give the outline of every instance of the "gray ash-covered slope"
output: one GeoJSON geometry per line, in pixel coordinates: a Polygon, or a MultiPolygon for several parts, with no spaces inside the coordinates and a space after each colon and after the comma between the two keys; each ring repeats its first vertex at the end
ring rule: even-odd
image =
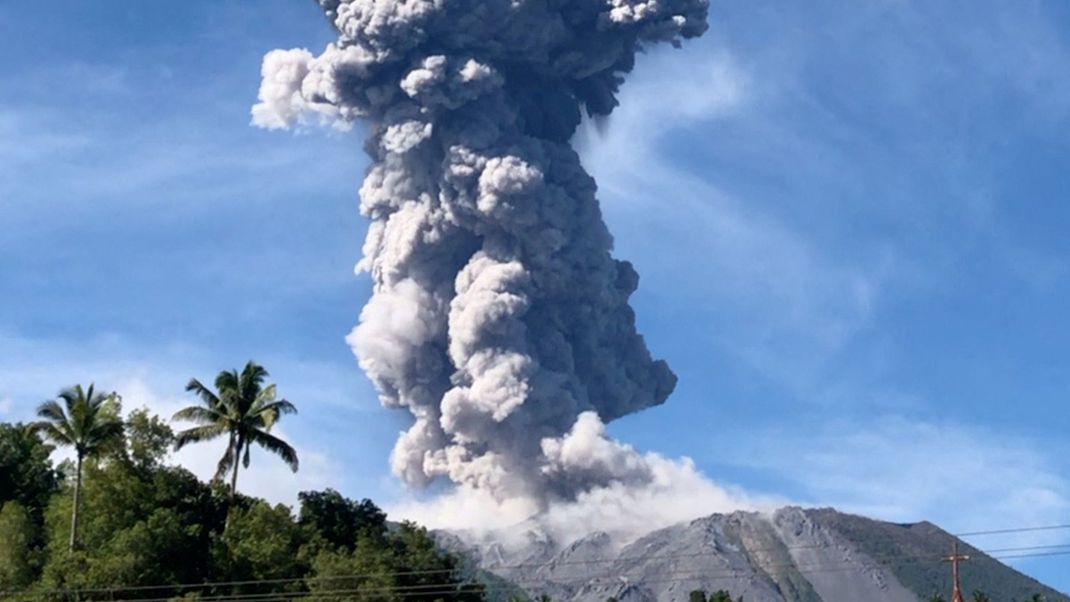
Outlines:
{"type": "MultiPolygon", "coordinates": [[[[938,593],[950,597],[949,566],[940,559],[948,553],[954,537],[928,522],[903,525],[877,521],[831,510],[788,507],[769,515],[746,512],[714,515],[655,531],[623,546],[604,533],[591,533],[564,546],[533,530],[522,544],[465,547],[456,537],[448,545],[473,555],[482,568],[534,596],[545,594],[557,601],[603,602],[611,596],[622,602],[663,602],[687,600],[689,592],[725,590],[750,602],[918,602],[938,593]]],[[[973,557],[961,570],[966,591],[983,590],[993,600],[1024,601],[1037,592],[1050,602],[1070,602],[1070,598],[960,542],[961,550],[973,557]]]]}

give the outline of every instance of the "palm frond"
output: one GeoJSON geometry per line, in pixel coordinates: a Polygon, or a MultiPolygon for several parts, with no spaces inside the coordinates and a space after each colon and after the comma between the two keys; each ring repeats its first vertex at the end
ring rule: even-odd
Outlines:
{"type": "Polygon", "coordinates": [[[297,472],[299,467],[299,461],[297,455],[296,450],[287,443],[281,439],[264,431],[257,430],[250,433],[250,440],[265,449],[277,455],[290,467],[293,472],[297,472]]]}
{"type": "Polygon", "coordinates": [[[201,406],[190,406],[180,410],[173,415],[172,420],[192,422],[204,425],[226,421],[227,417],[216,408],[208,408],[201,406]]]}
{"type": "Polygon", "coordinates": [[[244,395],[255,397],[254,392],[259,392],[261,388],[262,384],[269,374],[265,368],[254,361],[250,360],[243,369],[241,376],[241,389],[244,395]]]}
{"type": "Polygon", "coordinates": [[[215,385],[216,389],[219,393],[220,398],[225,400],[228,397],[240,394],[240,382],[238,374],[235,369],[230,371],[221,371],[217,376],[215,380],[215,385]]]}
{"type": "Polygon", "coordinates": [[[187,386],[187,391],[195,392],[201,399],[203,405],[184,408],[175,413],[174,420],[185,420],[200,425],[178,433],[175,440],[176,450],[190,443],[205,441],[226,434],[230,437],[225,453],[218,462],[215,480],[222,480],[230,470],[237,471],[241,465],[248,467],[251,459],[250,447],[253,442],[279,456],[296,472],[299,465],[296,451],[286,442],[268,433],[282,415],[297,413],[296,406],[284,399],[277,399],[277,389],[274,384],[263,386],[269,372],[254,361],[249,361],[242,370],[220,371],[214,380],[214,392],[196,379],[192,379],[187,386]]]}
{"type": "Polygon", "coordinates": [[[271,402],[267,404],[254,409],[256,418],[256,422],[266,430],[271,430],[283,414],[297,414],[296,406],[284,399],[271,402]]]}
{"type": "Polygon", "coordinates": [[[259,409],[262,412],[271,411],[279,415],[295,414],[299,413],[297,409],[292,403],[285,399],[281,399],[265,405],[259,409]]]}
{"type": "Polygon", "coordinates": [[[118,402],[118,396],[116,392],[93,394],[94,386],[91,384],[86,399],[90,407],[94,409],[94,411],[100,411],[108,407],[109,404],[118,402]]]}
{"type": "Polygon", "coordinates": [[[227,425],[223,424],[211,424],[209,425],[197,426],[179,432],[175,437],[174,447],[176,451],[191,443],[206,441],[213,439],[227,433],[227,425]]]}
{"type": "Polygon", "coordinates": [[[257,406],[269,403],[275,400],[277,393],[277,387],[275,384],[271,384],[259,391],[255,399],[256,405],[257,406]]]}
{"type": "Polygon", "coordinates": [[[213,408],[217,407],[221,405],[219,397],[207,387],[201,383],[197,378],[192,378],[186,386],[186,391],[195,393],[202,401],[206,407],[213,408]]]}
{"type": "Polygon", "coordinates": [[[58,423],[67,421],[68,417],[62,405],[57,400],[50,400],[42,403],[37,410],[37,415],[41,418],[58,423]]]}
{"type": "Polygon", "coordinates": [[[91,455],[109,446],[121,443],[123,432],[123,424],[116,393],[98,393],[92,383],[86,390],[80,384],[60,391],[56,399],[44,402],[38,408],[37,415],[42,419],[30,426],[32,431],[57,444],[73,446],[80,456],[91,455]]]}
{"type": "Polygon", "coordinates": [[[117,393],[113,392],[105,394],[99,394],[92,398],[89,398],[88,404],[94,421],[106,420],[121,421],[121,398],[117,393]]]}
{"type": "Polygon", "coordinates": [[[57,425],[49,422],[39,421],[29,425],[28,428],[31,432],[47,440],[59,445],[73,445],[77,442],[71,436],[70,432],[63,429],[63,425],[57,425]]]}
{"type": "Polygon", "coordinates": [[[59,393],[58,398],[63,400],[68,415],[73,415],[76,407],[78,407],[80,400],[86,399],[85,393],[81,385],[74,385],[76,386],[66,388],[59,393]]]}
{"type": "Polygon", "coordinates": [[[124,432],[124,425],[121,419],[108,417],[93,423],[87,431],[86,436],[86,450],[91,453],[99,449],[122,442],[124,432]]]}

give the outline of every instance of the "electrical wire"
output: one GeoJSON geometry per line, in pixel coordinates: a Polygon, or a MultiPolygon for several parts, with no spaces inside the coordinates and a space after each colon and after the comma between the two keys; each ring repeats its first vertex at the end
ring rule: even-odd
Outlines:
{"type": "MultiPolygon", "coordinates": [[[[307,577],[191,583],[86,588],[76,590],[81,593],[99,593],[162,590],[202,589],[209,587],[227,587],[263,584],[281,584],[301,582],[305,583],[367,577],[389,577],[439,575],[456,572],[456,569],[429,569],[386,573],[321,577],[307,577]]],[[[721,555],[723,551],[710,551],[684,554],[672,554],[600,559],[570,560],[556,562],[554,566],[563,566],[636,562],[648,562],[652,560],[668,560],[688,558],[696,558],[721,555]]],[[[1036,526],[952,534],[956,537],[999,534],[1007,534],[1064,529],[1070,529],[1070,524],[1058,525],[1036,526]]],[[[817,549],[828,547],[821,544],[807,544],[795,546],[781,546],[745,549],[744,551],[751,554],[766,551],[817,549]]],[[[490,570],[503,571],[542,567],[545,563],[525,563],[519,564],[493,566],[490,570]]],[[[1006,548],[989,550],[993,553],[1009,551],[1024,551],[1063,547],[1070,547],[1070,543],[1053,546],[1030,546],[1018,548],[1006,548]]],[[[42,590],[42,594],[62,593],[75,590],[42,590]]]]}
{"type": "MultiPolygon", "coordinates": [[[[510,589],[518,584],[535,585],[545,580],[528,580],[497,586],[482,587],[461,585],[429,584],[419,586],[372,588],[343,588],[312,591],[255,593],[247,593],[201,596],[201,602],[270,602],[292,600],[305,597],[312,598],[357,594],[392,593],[401,594],[403,599],[422,598],[429,596],[455,595],[468,589],[471,594],[481,590],[510,589]]],[[[657,579],[644,578],[642,583],[676,583],[696,581],[700,579],[740,577],[746,575],[760,573],[770,577],[788,572],[804,574],[859,571],[859,566],[805,567],[801,568],[787,564],[737,570],[721,573],[706,571],[672,572],[665,574],[676,576],[657,579]]],[[[590,577],[575,584],[588,586],[595,585],[619,585],[628,581],[619,577],[608,584],[592,583],[590,577]]],[[[173,597],[157,598],[125,598],[131,602],[169,602],[173,597]]],[[[902,560],[923,561],[944,560],[939,556],[910,557],[901,555],[902,560]]],[[[1070,555],[1069,551],[1041,554],[1022,554],[1011,557],[1070,555]]],[[[554,581],[553,586],[567,585],[567,582],[554,581]]],[[[611,574],[593,579],[611,579],[611,574]]],[[[71,590],[69,594],[75,594],[77,590],[71,590]]]]}
{"type": "Polygon", "coordinates": [[[1054,525],[1026,527],[1010,528],[982,531],[958,533],[952,535],[961,538],[965,537],[982,536],[1001,534],[1011,534],[1015,533],[1070,529],[1070,524],[1060,524],[1054,525]]]}
{"type": "MultiPolygon", "coordinates": [[[[435,595],[458,594],[467,590],[471,592],[489,589],[487,585],[431,583],[419,585],[330,589],[307,591],[202,595],[201,601],[262,600],[285,600],[297,597],[354,594],[392,593],[401,594],[405,597],[435,595]]],[[[803,574],[864,570],[868,568],[842,562],[833,564],[801,565],[789,563],[723,571],[670,571],[663,574],[672,577],[659,579],[643,578],[643,583],[694,581],[701,578],[730,578],[748,574],[764,573],[769,576],[783,572],[792,572],[803,574]]],[[[18,601],[50,595],[72,595],[92,593],[106,594],[163,589],[174,591],[184,588],[174,585],[82,589],[29,591],[15,594],[18,601]]],[[[565,579],[549,582],[553,585],[605,585],[596,583],[600,579],[611,579],[613,584],[627,583],[627,578],[619,574],[593,575],[582,575],[574,584],[565,579]]],[[[254,580],[239,582],[221,582],[196,584],[200,589],[231,584],[254,585],[276,585],[285,583],[316,582],[316,578],[298,578],[282,580],[254,580]]],[[[990,550],[990,557],[996,559],[1011,559],[1070,555],[1070,550],[998,555],[999,550],[990,550]]],[[[912,556],[896,554],[881,557],[884,561],[898,560],[910,562],[928,562],[945,560],[944,556],[912,556]]],[[[408,572],[331,576],[332,580],[349,580],[371,577],[378,578],[417,573],[408,572]]],[[[511,588],[548,583],[545,579],[518,579],[497,587],[511,588]]],[[[1002,549],[1002,551],[1022,551],[1070,547],[1070,545],[1056,546],[1034,546],[1002,549]]],[[[173,599],[172,595],[164,598],[123,598],[137,602],[167,602],[173,599]]],[[[661,558],[689,558],[694,554],[667,556],[661,558]]],[[[583,563],[576,560],[577,564],[597,564],[593,562],[583,563]]]]}

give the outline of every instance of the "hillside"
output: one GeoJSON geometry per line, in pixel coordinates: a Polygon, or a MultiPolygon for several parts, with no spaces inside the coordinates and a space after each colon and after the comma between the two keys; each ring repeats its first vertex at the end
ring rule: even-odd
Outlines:
{"type": "MultiPolygon", "coordinates": [[[[718,514],[655,531],[623,545],[604,533],[592,533],[568,543],[556,542],[535,530],[528,532],[522,544],[468,546],[456,537],[447,538],[450,547],[463,548],[487,571],[522,588],[533,596],[545,594],[558,601],[601,602],[612,596],[623,602],[666,602],[686,600],[691,590],[725,590],[750,602],[915,602],[939,593],[950,598],[949,566],[940,559],[948,554],[954,537],[930,523],[894,524],[841,513],[831,509],[803,509],[789,506],[769,515],[744,512],[718,514]]],[[[1023,601],[1038,592],[1049,602],[1070,602],[1069,598],[960,541],[961,550],[973,557],[962,568],[964,590],[983,590],[995,601],[1023,601]]]]}

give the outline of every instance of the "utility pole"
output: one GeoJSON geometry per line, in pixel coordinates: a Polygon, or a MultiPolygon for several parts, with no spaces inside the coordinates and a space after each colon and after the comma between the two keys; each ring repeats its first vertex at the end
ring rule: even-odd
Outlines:
{"type": "Polygon", "coordinates": [[[951,556],[945,557],[945,561],[951,562],[952,566],[953,590],[951,602],[965,602],[961,589],[959,563],[970,559],[969,555],[963,555],[958,553],[958,548],[957,541],[953,542],[951,556]]]}

